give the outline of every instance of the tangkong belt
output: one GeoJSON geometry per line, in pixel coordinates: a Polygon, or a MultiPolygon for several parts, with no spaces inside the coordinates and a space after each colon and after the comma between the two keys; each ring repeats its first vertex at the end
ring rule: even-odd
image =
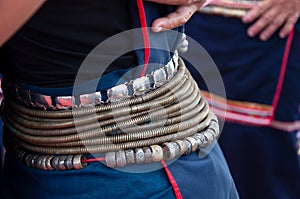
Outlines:
{"type": "Polygon", "coordinates": [[[179,58],[179,66],[173,78],[158,88],[149,90],[146,94],[131,97],[115,102],[109,102],[89,107],[75,107],[71,110],[40,110],[22,105],[23,101],[13,97],[8,93],[5,98],[3,117],[7,131],[8,145],[14,146],[19,158],[29,166],[45,170],[55,170],[78,169],[84,168],[90,160],[86,157],[91,154],[104,154],[100,159],[109,167],[123,167],[127,165],[149,163],[163,160],[172,160],[182,155],[196,151],[213,143],[219,135],[218,122],[216,116],[212,113],[191,75],[184,65],[183,61],[179,58]]]}
{"type": "Polygon", "coordinates": [[[255,6],[260,0],[215,0],[207,6],[204,7],[199,10],[200,13],[204,13],[218,15],[222,15],[228,17],[236,17],[240,18],[244,16],[247,12],[249,10],[255,6]]]}

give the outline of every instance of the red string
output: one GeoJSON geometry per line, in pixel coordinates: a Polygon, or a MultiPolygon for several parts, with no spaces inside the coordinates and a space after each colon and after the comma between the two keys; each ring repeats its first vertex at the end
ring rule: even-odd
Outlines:
{"type": "Polygon", "coordinates": [[[273,100],[272,104],[273,110],[273,114],[271,120],[271,121],[273,120],[275,115],[275,111],[277,107],[279,101],[280,95],[283,85],[283,83],[284,79],[289,56],[291,47],[294,34],[294,29],[292,29],[292,30],[289,34],[286,45],[282,62],[281,67],[280,74],[276,90],[273,100]]]}
{"type": "Polygon", "coordinates": [[[164,159],[163,161],[162,159],[161,163],[164,168],[165,171],[170,182],[174,192],[176,199],[183,199],[182,195],[181,194],[180,190],[175,180],[170,171],[165,163],[164,159]]]}
{"type": "MultiPolygon", "coordinates": [[[[180,190],[175,180],[167,166],[165,162],[164,161],[163,159],[161,162],[161,163],[165,171],[173,189],[176,199],[183,199],[182,195],[181,194],[180,190]]],[[[105,157],[100,157],[98,158],[91,158],[83,160],[80,162],[86,163],[97,162],[101,161],[105,161],[105,157]]]]}
{"type": "MultiPolygon", "coordinates": [[[[165,162],[164,161],[163,159],[161,162],[161,163],[165,171],[173,189],[176,199],[183,199],[182,195],[181,194],[180,190],[175,180],[167,166],[165,162]]],[[[83,160],[80,162],[86,163],[97,162],[101,161],[105,161],[105,157],[101,157],[97,158],[91,158],[84,160],[83,160]]]]}
{"type": "Polygon", "coordinates": [[[147,23],[146,18],[145,11],[144,7],[143,2],[142,0],[137,0],[137,4],[138,8],[139,16],[142,29],[142,33],[144,44],[144,66],[141,74],[140,77],[145,76],[145,75],[149,61],[150,55],[150,41],[148,32],[147,27],[147,23]]]}
{"type": "Polygon", "coordinates": [[[101,157],[99,158],[91,158],[83,160],[81,160],[81,162],[86,163],[94,162],[105,161],[105,157],[101,157]]]}

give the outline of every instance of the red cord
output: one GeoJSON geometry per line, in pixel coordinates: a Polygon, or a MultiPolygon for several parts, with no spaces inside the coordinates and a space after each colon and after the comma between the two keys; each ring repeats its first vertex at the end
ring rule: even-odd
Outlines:
{"type": "Polygon", "coordinates": [[[101,157],[99,158],[91,158],[84,160],[83,160],[80,162],[87,163],[94,162],[105,161],[105,157],[101,157]]]}
{"type": "MultiPolygon", "coordinates": [[[[167,166],[165,162],[164,161],[163,159],[161,162],[161,163],[165,171],[173,189],[176,199],[183,199],[182,195],[181,194],[180,190],[175,180],[167,166]]],[[[105,161],[105,157],[100,157],[98,158],[91,158],[84,160],[81,161],[84,163],[89,163],[94,162],[105,161]]]]}
{"type": "Polygon", "coordinates": [[[140,77],[145,76],[145,75],[149,61],[150,55],[150,41],[147,26],[146,16],[144,7],[143,2],[142,0],[137,0],[137,4],[138,8],[139,16],[141,24],[143,40],[144,42],[144,66],[141,74],[140,77]]]}
{"type": "Polygon", "coordinates": [[[182,195],[181,194],[180,190],[175,180],[170,171],[165,163],[164,159],[163,161],[162,159],[161,163],[164,168],[165,171],[170,182],[173,189],[174,193],[176,197],[176,199],[183,199],[182,195]]]}
{"type": "Polygon", "coordinates": [[[275,115],[275,111],[277,107],[279,101],[280,95],[283,85],[286,69],[290,52],[291,47],[294,34],[294,29],[292,29],[292,30],[289,34],[286,45],[282,62],[281,67],[280,74],[276,90],[273,100],[272,104],[273,110],[273,114],[271,120],[272,122],[273,120],[275,115]]]}

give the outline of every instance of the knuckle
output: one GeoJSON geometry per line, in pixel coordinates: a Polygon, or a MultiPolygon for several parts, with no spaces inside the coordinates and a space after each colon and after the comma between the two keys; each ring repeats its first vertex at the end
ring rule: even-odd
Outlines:
{"type": "Polygon", "coordinates": [[[295,24],[298,20],[300,15],[298,14],[300,13],[296,13],[294,14],[290,17],[289,17],[288,21],[291,23],[295,24]]]}
{"type": "Polygon", "coordinates": [[[263,23],[268,23],[273,20],[273,18],[270,14],[267,14],[263,15],[263,17],[261,19],[263,23]]]}
{"type": "Polygon", "coordinates": [[[258,3],[256,8],[257,12],[262,13],[265,9],[266,7],[265,2],[262,1],[258,3]]]}
{"type": "Polygon", "coordinates": [[[182,25],[186,23],[189,19],[189,16],[183,16],[179,19],[181,20],[178,20],[179,24],[182,25]]]}

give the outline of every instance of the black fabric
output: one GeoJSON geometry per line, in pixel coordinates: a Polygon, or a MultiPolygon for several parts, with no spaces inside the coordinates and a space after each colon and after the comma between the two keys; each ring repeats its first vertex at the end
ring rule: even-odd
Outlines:
{"type": "MultiPolygon", "coordinates": [[[[66,0],[48,0],[42,7],[22,28],[18,33],[4,45],[3,49],[6,56],[5,64],[6,68],[2,67],[3,73],[6,77],[19,80],[26,83],[38,86],[51,87],[71,86],[78,69],[87,54],[96,46],[109,37],[122,31],[130,29],[130,17],[128,11],[128,0],[74,0],[70,1],[66,0]],[[117,11],[111,14],[111,10],[117,11]]],[[[136,60],[134,53],[128,53],[111,64],[111,67],[106,70],[107,73],[116,69],[126,68],[134,64],[136,60]]]]}

